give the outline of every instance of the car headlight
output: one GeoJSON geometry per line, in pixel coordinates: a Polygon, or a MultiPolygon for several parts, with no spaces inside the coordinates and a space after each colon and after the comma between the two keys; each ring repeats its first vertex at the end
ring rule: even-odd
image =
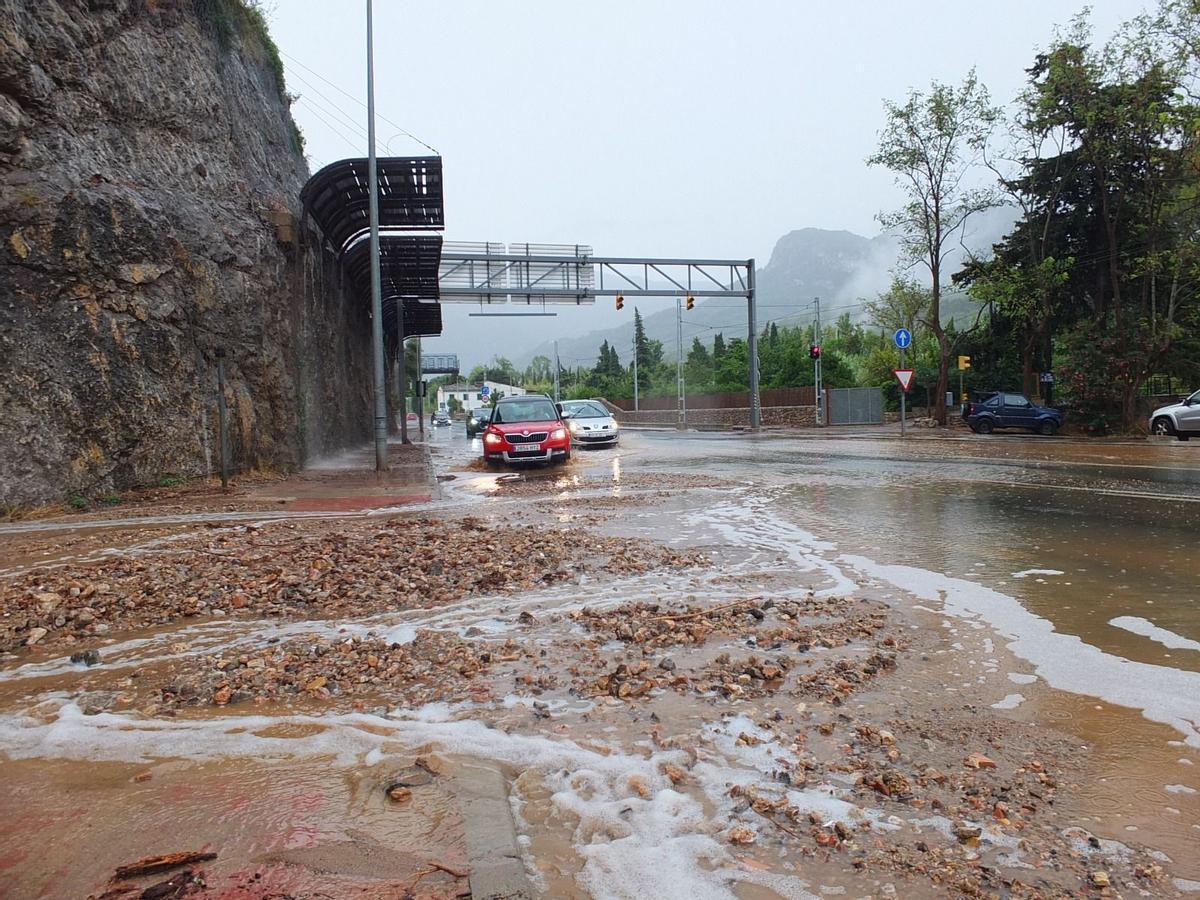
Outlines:
{"type": "Polygon", "coordinates": [[[613,431],[617,431],[619,428],[619,424],[615,421],[617,420],[613,420],[611,427],[613,431]]]}
{"type": "Polygon", "coordinates": [[[500,435],[493,433],[487,433],[484,437],[484,443],[491,445],[501,444],[504,441],[500,435]]]}
{"type": "Polygon", "coordinates": [[[571,422],[568,426],[573,435],[579,431],[579,426],[577,422],[571,422]]]}
{"type": "Polygon", "coordinates": [[[550,440],[561,440],[567,437],[567,430],[564,428],[558,428],[553,431],[550,436],[550,440]]]}

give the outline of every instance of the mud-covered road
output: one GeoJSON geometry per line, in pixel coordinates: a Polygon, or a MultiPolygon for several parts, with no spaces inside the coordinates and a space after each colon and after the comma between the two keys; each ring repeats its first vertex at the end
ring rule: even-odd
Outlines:
{"type": "Polygon", "coordinates": [[[505,476],[477,465],[478,446],[457,428],[432,431],[427,444],[439,485],[374,515],[340,501],[335,475],[295,510],[273,508],[262,496],[189,510],[187,497],[120,512],[2,526],[0,564],[0,897],[133,896],[173,874],[114,880],[115,867],[152,854],[204,849],[218,856],[189,868],[176,896],[464,896],[484,892],[463,782],[480,766],[500,773],[509,795],[521,863],[532,889],[553,897],[1188,896],[1200,888],[1200,445],[1155,442],[1095,443],[1009,437],[751,436],[626,432],[619,449],[579,452],[567,468],[505,476]]]}

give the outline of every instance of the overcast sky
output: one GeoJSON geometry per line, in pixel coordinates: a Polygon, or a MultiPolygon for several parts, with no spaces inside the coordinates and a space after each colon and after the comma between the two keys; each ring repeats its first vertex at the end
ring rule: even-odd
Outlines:
{"type": "MultiPolygon", "coordinates": [[[[444,156],[447,239],[589,244],[602,255],[757,258],[763,266],[780,235],[806,225],[875,235],[875,215],[900,199],[889,173],[865,166],[883,119],[882,101],[937,80],[958,81],[973,65],[997,101],[1007,102],[1019,91],[1034,53],[1083,6],[1078,0],[1006,0],[984,4],[944,0],[803,0],[735,3],[699,0],[552,2],[375,0],[377,152],[404,155],[430,152],[398,131],[406,128],[444,156]]],[[[283,54],[289,89],[301,97],[292,110],[306,138],[312,171],[340,158],[365,154],[365,0],[267,0],[272,33],[283,54]]],[[[1099,38],[1145,7],[1139,0],[1097,0],[1092,17],[1099,38]]],[[[600,311],[544,321],[543,328],[591,329],[600,311]]]]}

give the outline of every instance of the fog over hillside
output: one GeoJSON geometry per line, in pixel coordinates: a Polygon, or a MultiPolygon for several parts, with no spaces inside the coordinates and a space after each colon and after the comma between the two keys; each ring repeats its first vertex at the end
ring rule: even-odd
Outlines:
{"type": "MultiPolygon", "coordinates": [[[[675,301],[671,298],[626,298],[624,311],[616,312],[613,298],[605,297],[584,306],[560,305],[547,308],[558,315],[546,318],[473,316],[477,312],[504,313],[531,311],[524,305],[498,305],[482,311],[478,305],[444,304],[445,337],[425,342],[425,352],[457,352],[464,372],[497,356],[505,356],[522,368],[536,355],[553,356],[555,339],[563,367],[594,364],[599,345],[606,340],[615,346],[623,364],[628,362],[633,336],[633,309],[641,311],[649,338],[662,341],[669,355],[676,351],[675,301]]],[[[857,321],[864,316],[863,303],[887,289],[897,268],[898,242],[886,233],[869,238],[850,232],[808,227],[789,232],[777,241],[768,262],[758,268],[758,316],[760,328],[772,320],[784,325],[808,324],[813,318],[813,299],[820,296],[823,320],[831,322],[844,312],[857,321]]],[[[702,297],[684,318],[683,335],[685,350],[696,336],[707,345],[719,330],[727,338],[746,335],[746,302],[702,297]]],[[[1002,208],[976,218],[964,243],[975,253],[984,253],[1001,237],[1014,215],[1002,208]]],[[[953,272],[966,254],[961,249],[949,258],[946,271],[953,272]]],[[[911,277],[928,280],[924,267],[910,268],[911,277]]]]}

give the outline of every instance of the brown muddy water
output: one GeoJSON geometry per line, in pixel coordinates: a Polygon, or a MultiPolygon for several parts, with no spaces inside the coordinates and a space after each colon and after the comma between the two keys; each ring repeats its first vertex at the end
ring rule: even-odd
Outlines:
{"type": "MultiPolygon", "coordinates": [[[[856,443],[752,442],[627,435],[622,452],[587,455],[587,481],[559,478],[538,513],[559,522],[589,511],[585,490],[632,501],[604,512],[608,531],[725,553],[722,571],[673,577],[654,575],[544,589],[522,597],[475,598],[446,608],[336,623],[210,622],[114,636],[101,667],[90,672],[50,653],[0,661],[0,752],[7,753],[0,802],[0,897],[82,896],[102,885],[115,866],[152,853],[219,847],[214,876],[296,888],[297,872],[324,866],[350,882],[371,872],[402,882],[430,858],[463,864],[461,823],[450,790],[431,784],[404,809],[388,802],[381,788],[394,771],[425,751],[496,760],[512,774],[527,867],[552,896],[808,896],[881,887],[847,880],[818,859],[757,862],[764,853],[731,851],[719,838],[730,814],[723,787],[769,767],[767,757],[734,745],[732,737],[771,711],[770,704],[744,704],[743,717],[724,724],[709,711],[667,694],[641,712],[555,693],[543,733],[528,735],[530,706],[511,695],[487,706],[495,730],[471,709],[429,708],[391,716],[313,716],[261,708],[146,720],[134,710],[86,717],[64,702],[83,686],[114,690],[136,668],[170,667],[178,657],[239,641],[248,647],[304,633],[393,633],[398,640],[418,626],[508,636],[517,607],[547,618],[587,605],[640,601],[722,603],[734,590],[721,578],[742,578],[742,588],[782,597],[788,590],[870,594],[901,607],[947,648],[930,663],[921,691],[980,691],[1013,721],[1048,723],[1089,749],[1090,769],[1070,802],[1075,819],[1103,838],[1147,845],[1167,853],[1178,878],[1200,880],[1200,546],[1200,467],[1188,458],[1139,468],[1130,449],[1055,462],[1040,448],[1036,470],[1018,458],[961,459],[945,448],[873,454],[856,443]],[[652,744],[650,711],[671,732],[692,735],[700,757],[690,789],[672,792],[659,767],[681,756],[652,744]],[[728,484],[661,502],[631,476],[652,469],[711,476],[728,484]],[[655,788],[649,799],[629,790],[631,776],[655,788]]],[[[507,496],[494,477],[464,471],[447,489],[447,505],[475,507],[506,519],[525,516],[530,496],[507,496]]],[[[472,452],[447,440],[442,466],[454,468],[472,452]]],[[[566,635],[552,628],[531,636],[549,650],[566,635]]],[[[996,843],[984,849],[995,857],[1012,849],[996,843]]]]}

